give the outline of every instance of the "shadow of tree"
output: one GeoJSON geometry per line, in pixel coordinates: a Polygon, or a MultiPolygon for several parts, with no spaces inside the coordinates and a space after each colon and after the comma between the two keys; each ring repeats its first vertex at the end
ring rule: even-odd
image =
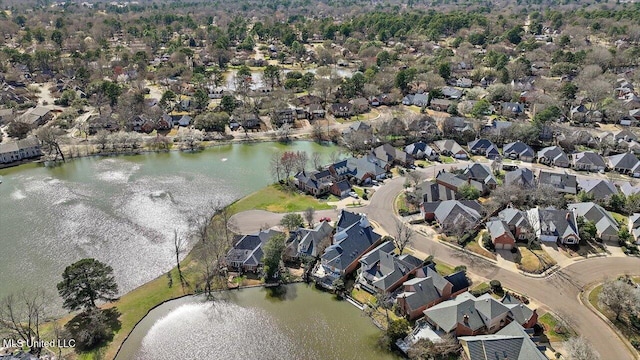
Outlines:
{"type": "Polygon", "coordinates": [[[68,322],[65,326],[65,330],[67,334],[67,338],[75,341],[77,352],[90,352],[100,347],[113,340],[114,334],[121,329],[121,321],[118,319],[121,314],[116,307],[107,309],[93,309],[87,310],[77,315],[68,322]]]}

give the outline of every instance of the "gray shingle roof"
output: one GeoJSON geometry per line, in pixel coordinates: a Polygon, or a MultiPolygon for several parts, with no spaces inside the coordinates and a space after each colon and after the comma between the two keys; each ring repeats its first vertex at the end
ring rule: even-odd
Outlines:
{"type": "Polygon", "coordinates": [[[395,246],[393,242],[388,241],[381,244],[363,256],[359,261],[361,265],[362,272],[361,276],[372,286],[383,292],[394,291],[391,287],[403,277],[418,268],[423,262],[411,255],[396,256],[395,251],[395,246]]]}
{"type": "Polygon", "coordinates": [[[639,162],[637,157],[630,153],[625,153],[619,154],[607,157],[607,161],[612,168],[622,169],[630,171],[634,169],[638,166],[639,162]]]}
{"type": "Polygon", "coordinates": [[[514,321],[495,334],[464,337],[458,338],[465,346],[469,360],[546,360],[548,359],[538,348],[529,336],[519,324],[514,321]]]}
{"type": "Polygon", "coordinates": [[[334,268],[339,271],[343,271],[352,263],[362,256],[366,250],[377,242],[381,237],[379,234],[375,233],[364,215],[361,215],[359,221],[351,225],[345,229],[337,233],[334,237],[334,244],[327,248],[321,258],[323,264],[334,268]]]}
{"type": "Polygon", "coordinates": [[[613,183],[607,180],[601,179],[593,179],[579,178],[578,183],[579,187],[587,193],[593,196],[595,200],[604,199],[618,193],[617,189],[613,183]]]}
{"type": "Polygon", "coordinates": [[[598,235],[606,234],[609,235],[617,235],[619,229],[617,221],[612,217],[610,213],[600,206],[592,202],[585,202],[581,203],[568,204],[568,208],[575,211],[578,216],[582,216],[586,219],[595,223],[598,235]]]}
{"type": "Polygon", "coordinates": [[[569,159],[563,150],[563,149],[558,146],[550,146],[552,147],[547,147],[540,150],[537,154],[537,159],[546,158],[555,163],[558,162],[569,163],[569,159]]]}
{"type": "Polygon", "coordinates": [[[458,193],[444,186],[430,181],[426,181],[419,185],[416,191],[422,194],[424,202],[432,202],[448,200],[454,200],[459,198],[458,193]]]}
{"type": "Polygon", "coordinates": [[[538,180],[539,184],[552,186],[556,191],[565,193],[576,194],[577,192],[577,179],[575,175],[571,175],[567,173],[556,173],[544,171],[540,171],[538,176],[538,180]]]}
{"type": "Polygon", "coordinates": [[[527,168],[520,168],[513,171],[507,172],[505,175],[504,183],[507,185],[517,185],[523,187],[535,187],[535,180],[533,172],[527,168]]]}
{"type": "Polygon", "coordinates": [[[398,294],[396,298],[405,300],[410,310],[416,310],[423,306],[441,298],[446,285],[450,283],[438,273],[430,268],[424,267],[427,269],[425,273],[427,277],[417,277],[403,283],[404,291],[398,294]]]}
{"type": "Polygon", "coordinates": [[[574,164],[581,164],[590,165],[596,167],[605,167],[606,165],[604,159],[600,155],[593,152],[583,152],[579,153],[573,154],[574,164]]]}
{"type": "Polygon", "coordinates": [[[496,239],[496,238],[505,234],[513,239],[515,238],[509,229],[508,224],[503,220],[493,220],[492,221],[488,221],[485,225],[488,230],[490,235],[492,239],[496,239]]]}
{"type": "Polygon", "coordinates": [[[528,145],[520,141],[510,143],[503,145],[503,152],[506,157],[512,154],[519,156],[534,157],[535,153],[533,149],[528,145]]]}

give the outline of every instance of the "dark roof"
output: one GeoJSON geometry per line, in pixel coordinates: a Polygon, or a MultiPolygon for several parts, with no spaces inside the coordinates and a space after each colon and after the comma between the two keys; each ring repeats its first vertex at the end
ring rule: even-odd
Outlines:
{"type": "Polygon", "coordinates": [[[359,222],[361,218],[361,215],[356,213],[350,212],[343,209],[340,213],[336,225],[336,231],[339,232],[347,228],[348,228],[354,224],[359,222]]]}
{"type": "Polygon", "coordinates": [[[380,240],[381,236],[374,232],[365,215],[361,215],[359,221],[353,224],[347,228],[335,234],[334,239],[334,244],[327,248],[321,258],[323,264],[334,268],[343,271],[353,262],[363,255],[366,250],[380,240]]]}
{"type": "Polygon", "coordinates": [[[269,239],[280,232],[273,230],[266,230],[254,234],[246,235],[239,237],[237,241],[232,248],[227,254],[226,258],[227,262],[241,262],[246,265],[255,266],[260,265],[263,256],[262,247],[269,239]]]}
{"type": "Polygon", "coordinates": [[[485,151],[492,146],[496,145],[488,139],[476,139],[476,140],[469,142],[467,145],[470,151],[485,151]]]}
{"type": "Polygon", "coordinates": [[[396,295],[396,299],[403,298],[411,310],[415,310],[425,305],[441,298],[446,287],[450,282],[443,277],[429,266],[424,266],[423,271],[426,277],[417,277],[409,280],[403,283],[403,291],[396,295]]]}
{"type": "Polygon", "coordinates": [[[619,154],[611,156],[607,158],[612,167],[627,170],[632,170],[637,167],[639,163],[638,158],[634,155],[630,153],[622,153],[624,154],[619,154]]]}
{"type": "Polygon", "coordinates": [[[361,264],[362,272],[361,276],[366,279],[370,286],[372,286],[383,292],[393,291],[391,287],[403,277],[415,270],[422,264],[421,260],[407,254],[399,256],[395,253],[395,244],[391,241],[386,241],[375,248],[363,256],[359,261],[361,264]]]}
{"type": "Polygon", "coordinates": [[[593,179],[579,178],[578,183],[579,187],[588,194],[592,195],[595,200],[599,200],[607,198],[613,195],[618,193],[616,186],[610,181],[602,179],[593,179]]]}
{"type": "Polygon", "coordinates": [[[448,200],[454,200],[459,198],[458,193],[440,184],[429,181],[427,181],[418,185],[417,192],[421,193],[423,197],[423,202],[432,202],[448,200]]]}
{"type": "Polygon", "coordinates": [[[538,176],[538,180],[539,184],[549,185],[555,188],[557,191],[566,193],[575,194],[577,193],[577,179],[575,175],[571,175],[567,173],[555,173],[544,171],[540,171],[538,176]]]}
{"type": "Polygon", "coordinates": [[[554,162],[564,162],[568,163],[569,159],[563,150],[558,146],[550,146],[552,147],[547,147],[540,150],[537,155],[537,158],[540,159],[544,157],[554,162]]]}
{"type": "Polygon", "coordinates": [[[504,359],[515,360],[546,360],[548,359],[538,348],[531,338],[517,322],[513,322],[495,334],[491,335],[484,335],[461,337],[459,339],[465,346],[464,347],[468,360],[500,360],[504,359]]]}
{"type": "Polygon", "coordinates": [[[444,277],[449,282],[453,285],[451,292],[455,293],[467,288],[471,285],[465,271],[459,271],[444,277]]]}
{"type": "Polygon", "coordinates": [[[534,187],[535,183],[534,174],[530,169],[526,168],[520,168],[513,171],[508,172],[505,174],[504,183],[507,185],[517,185],[523,187],[534,187]]]}
{"type": "Polygon", "coordinates": [[[520,141],[516,141],[503,146],[503,152],[505,155],[510,154],[515,154],[519,156],[523,156],[534,157],[535,153],[532,148],[528,145],[520,141]]]}

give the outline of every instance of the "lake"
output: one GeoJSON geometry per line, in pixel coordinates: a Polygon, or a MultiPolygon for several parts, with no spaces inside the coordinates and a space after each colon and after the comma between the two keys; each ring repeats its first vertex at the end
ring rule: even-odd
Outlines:
{"type": "Polygon", "coordinates": [[[0,170],[3,182],[0,189],[0,298],[23,289],[43,289],[51,297],[52,313],[59,313],[61,301],[57,295],[56,284],[66,266],[82,258],[93,257],[112,266],[121,292],[125,293],[153,279],[171,269],[176,264],[172,252],[174,228],[184,235],[189,231],[189,220],[203,211],[212,203],[228,204],[262,188],[272,182],[269,169],[269,161],[274,153],[285,150],[322,153],[324,161],[328,162],[329,154],[339,148],[300,141],[287,145],[272,143],[238,144],[213,147],[198,153],[170,152],[128,156],[80,158],[54,168],[47,168],[38,164],[31,164],[0,170]]]}
{"type": "Polygon", "coordinates": [[[273,289],[253,288],[219,294],[217,301],[209,302],[202,297],[192,296],[168,302],[151,311],[147,317],[138,324],[122,347],[116,360],[137,359],[141,360],[204,359],[328,359],[397,359],[394,355],[376,347],[376,341],[381,333],[364,314],[346,301],[339,301],[332,295],[316,289],[313,285],[301,284],[281,286],[281,291],[274,293],[273,289]]]}

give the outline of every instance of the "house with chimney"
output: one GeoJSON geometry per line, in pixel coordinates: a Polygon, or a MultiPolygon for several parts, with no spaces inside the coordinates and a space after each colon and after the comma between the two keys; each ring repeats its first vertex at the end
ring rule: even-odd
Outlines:
{"type": "Polygon", "coordinates": [[[372,294],[378,293],[383,294],[392,293],[411,276],[423,265],[423,261],[409,254],[398,255],[395,251],[396,249],[395,244],[391,241],[386,241],[364,255],[359,259],[360,265],[358,272],[357,282],[361,288],[372,294]]]}
{"type": "Polygon", "coordinates": [[[356,270],[359,265],[359,261],[362,256],[377,247],[381,242],[382,236],[374,231],[365,214],[356,214],[343,210],[340,215],[336,227],[336,231],[331,245],[327,247],[321,256],[320,261],[313,270],[312,277],[317,284],[328,289],[333,289],[335,281],[356,270]]]}

